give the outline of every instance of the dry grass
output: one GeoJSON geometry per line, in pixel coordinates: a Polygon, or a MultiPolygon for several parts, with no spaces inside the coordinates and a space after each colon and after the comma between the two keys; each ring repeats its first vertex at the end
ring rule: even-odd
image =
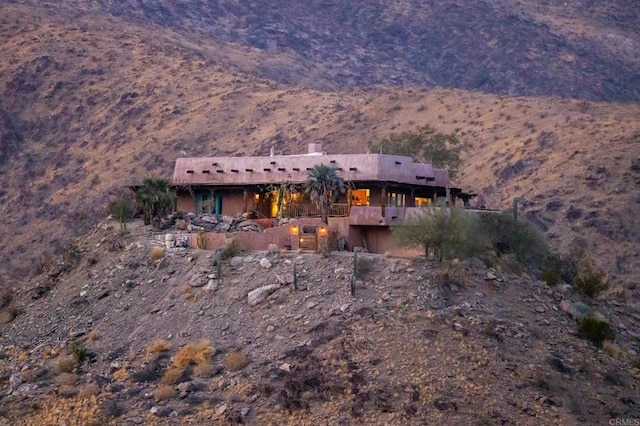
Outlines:
{"type": "Polygon", "coordinates": [[[117,381],[121,381],[125,380],[128,376],[127,370],[126,367],[121,367],[121,368],[113,372],[112,375],[113,379],[117,381]]]}
{"type": "Polygon", "coordinates": [[[93,396],[97,396],[101,394],[101,389],[99,385],[95,382],[91,382],[83,386],[80,390],[79,395],[83,397],[89,398],[93,396]]]}
{"type": "Polygon", "coordinates": [[[234,351],[227,354],[225,358],[223,363],[226,369],[230,371],[238,371],[242,369],[247,365],[248,361],[246,355],[238,351],[234,351]]]}
{"type": "Polygon", "coordinates": [[[72,356],[61,356],[55,360],[55,370],[59,373],[69,373],[73,370],[76,365],[76,359],[72,356]]]}
{"type": "Polygon", "coordinates": [[[163,258],[165,254],[165,248],[156,246],[151,249],[150,252],[149,257],[150,255],[151,260],[155,261],[159,260],[163,258]]]}
{"type": "Polygon", "coordinates": [[[87,338],[89,341],[93,342],[99,340],[101,336],[97,330],[91,330],[88,335],[87,338]]]}
{"type": "Polygon", "coordinates": [[[625,350],[619,345],[613,342],[609,341],[604,341],[602,346],[604,353],[615,359],[624,360],[627,358],[627,354],[625,350]]]}
{"type": "Polygon", "coordinates": [[[183,297],[185,300],[189,300],[195,302],[197,301],[197,296],[192,287],[187,284],[183,288],[182,293],[183,297]]]}
{"type": "Polygon", "coordinates": [[[166,340],[162,339],[157,339],[151,343],[147,346],[146,350],[147,358],[153,355],[157,355],[165,353],[169,351],[171,347],[170,343],[166,340]]]}
{"type": "Polygon", "coordinates": [[[161,383],[165,385],[175,385],[179,383],[185,372],[184,368],[175,367],[171,367],[166,371],[161,380],[161,383]]]}
{"type": "Polygon", "coordinates": [[[169,385],[162,385],[155,389],[152,394],[156,401],[161,401],[171,399],[175,397],[177,393],[174,387],[169,385]]]}
{"type": "Polygon", "coordinates": [[[173,360],[174,365],[177,367],[185,368],[191,365],[195,365],[209,363],[215,353],[215,351],[208,340],[203,340],[197,343],[190,343],[181,348],[175,356],[173,360]]]}
{"type": "Polygon", "coordinates": [[[40,409],[25,413],[21,419],[21,424],[34,425],[77,425],[96,426],[105,424],[100,408],[101,401],[97,396],[62,399],[47,395],[40,405],[40,409]]]}

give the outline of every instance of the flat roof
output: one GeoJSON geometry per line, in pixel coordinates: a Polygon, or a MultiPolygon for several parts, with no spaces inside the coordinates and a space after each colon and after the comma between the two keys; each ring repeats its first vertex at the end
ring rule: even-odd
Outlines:
{"type": "Polygon", "coordinates": [[[173,176],[173,185],[205,185],[216,186],[273,184],[282,182],[305,183],[310,169],[319,164],[336,167],[340,176],[346,181],[356,182],[375,181],[383,181],[421,186],[444,187],[451,185],[447,169],[434,168],[431,164],[415,163],[411,157],[382,154],[329,154],[314,153],[310,154],[239,157],[215,157],[177,158],[173,176]]]}

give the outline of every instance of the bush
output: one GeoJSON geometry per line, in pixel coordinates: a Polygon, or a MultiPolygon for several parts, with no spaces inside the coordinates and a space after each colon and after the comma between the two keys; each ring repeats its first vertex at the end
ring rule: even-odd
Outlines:
{"type": "Polygon", "coordinates": [[[156,261],[163,258],[165,253],[165,249],[162,247],[157,246],[152,248],[150,252],[150,256],[151,260],[156,261]]]}
{"type": "Polygon", "coordinates": [[[175,397],[177,393],[173,386],[167,385],[162,385],[153,391],[152,393],[156,401],[160,401],[170,399],[175,397]]]}
{"type": "Polygon", "coordinates": [[[176,385],[182,381],[186,371],[184,368],[172,367],[167,370],[163,376],[161,380],[162,384],[169,385],[176,385]]]}
{"type": "Polygon", "coordinates": [[[216,351],[211,347],[210,342],[206,340],[203,340],[197,343],[190,343],[184,346],[175,356],[173,362],[175,366],[183,368],[194,365],[209,363],[216,351]]]}
{"type": "Polygon", "coordinates": [[[241,242],[234,238],[230,238],[230,239],[226,241],[220,252],[221,258],[223,260],[229,259],[239,254],[243,249],[241,242]]]}
{"type": "Polygon", "coordinates": [[[146,351],[147,356],[157,355],[168,352],[171,346],[167,340],[161,339],[157,339],[147,346],[146,351]]]}
{"type": "Polygon", "coordinates": [[[57,359],[55,363],[55,368],[57,372],[62,373],[70,373],[76,365],[76,361],[73,357],[69,356],[65,356],[57,359]]]}
{"type": "Polygon", "coordinates": [[[486,252],[487,244],[487,238],[481,229],[479,220],[476,215],[469,214],[457,208],[425,208],[423,214],[409,218],[400,226],[392,228],[392,232],[398,244],[405,247],[414,246],[421,246],[425,251],[425,255],[428,259],[429,250],[433,249],[435,255],[440,262],[445,258],[467,258],[481,255],[486,252]]]}
{"type": "Polygon", "coordinates": [[[215,366],[209,363],[203,363],[196,365],[193,369],[193,376],[201,378],[209,378],[214,376],[218,371],[215,366]]]}
{"type": "Polygon", "coordinates": [[[248,361],[246,355],[237,351],[228,353],[224,360],[224,367],[230,371],[238,371],[242,369],[247,365],[248,361]]]}
{"type": "Polygon", "coordinates": [[[488,213],[480,214],[480,226],[486,236],[488,237],[490,245],[498,256],[510,253],[514,254],[520,263],[538,266],[542,266],[549,257],[550,252],[546,243],[541,233],[529,222],[525,220],[516,220],[510,211],[506,211],[500,214],[494,214],[488,213]]]}
{"type": "Polygon", "coordinates": [[[605,273],[602,271],[594,271],[589,265],[583,273],[582,273],[574,279],[573,285],[576,290],[591,298],[596,298],[599,294],[608,289],[609,285],[605,278],[605,273]]]}
{"type": "Polygon", "coordinates": [[[611,326],[606,321],[602,321],[592,317],[585,317],[577,320],[578,332],[580,337],[590,341],[597,347],[602,347],[604,340],[613,340],[615,337],[615,332],[611,326]]]}
{"type": "Polygon", "coordinates": [[[71,351],[75,359],[79,363],[83,363],[83,362],[92,360],[95,356],[94,354],[80,343],[74,341],[71,345],[71,351]]]}
{"type": "Polygon", "coordinates": [[[576,259],[582,256],[581,254],[573,253],[566,255],[560,255],[550,252],[549,252],[545,258],[542,268],[541,279],[551,286],[557,285],[561,280],[567,283],[571,283],[578,272],[578,264],[576,259]]]}

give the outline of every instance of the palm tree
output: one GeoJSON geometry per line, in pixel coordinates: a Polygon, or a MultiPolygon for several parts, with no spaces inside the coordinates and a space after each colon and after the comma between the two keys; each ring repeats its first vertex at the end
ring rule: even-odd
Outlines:
{"type": "Polygon", "coordinates": [[[334,166],[327,166],[323,164],[318,164],[309,171],[306,183],[306,191],[310,196],[311,200],[317,205],[321,213],[321,219],[326,225],[328,222],[328,212],[331,206],[335,201],[338,195],[345,193],[345,185],[344,181],[337,173],[337,168],[334,166]]]}
{"type": "Polygon", "coordinates": [[[169,179],[159,178],[149,176],[144,179],[141,187],[136,192],[136,201],[142,209],[143,213],[144,223],[148,226],[154,219],[159,224],[159,219],[174,207],[176,197],[175,193],[170,189],[169,179]]]}

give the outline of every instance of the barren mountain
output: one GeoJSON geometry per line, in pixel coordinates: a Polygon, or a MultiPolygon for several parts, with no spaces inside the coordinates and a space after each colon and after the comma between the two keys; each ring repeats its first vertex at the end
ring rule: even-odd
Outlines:
{"type": "Polygon", "coordinates": [[[82,2],[67,1],[59,2],[20,2],[60,10],[80,22],[107,14],[145,28],[151,26],[174,30],[205,46],[211,43],[234,43],[276,58],[258,65],[242,60],[237,63],[244,69],[253,67],[264,76],[282,82],[323,89],[367,86],[377,84],[389,85],[434,86],[474,89],[509,95],[550,95],[601,100],[640,100],[640,38],[639,34],[640,10],[634,0],[620,0],[608,2],[583,1],[478,1],[461,4],[455,1],[393,1],[389,2],[317,0],[302,3],[273,0],[257,2],[221,1],[182,1],[169,3],[157,1],[99,1],[86,5],[82,2]],[[291,57],[293,62],[286,63],[277,58],[283,55],[291,57]]]}
{"type": "MultiPolygon", "coordinates": [[[[502,97],[486,93],[437,88],[365,88],[329,92],[282,85],[255,76],[260,66],[301,66],[308,77],[327,74],[290,54],[189,37],[184,30],[152,25],[134,12],[121,17],[79,7],[71,20],[67,2],[55,8],[2,3],[0,28],[4,60],[0,65],[2,159],[1,218],[3,231],[0,237],[2,254],[9,260],[2,266],[13,276],[35,270],[40,252],[54,251],[103,216],[108,188],[136,181],[149,172],[169,176],[176,156],[266,154],[272,145],[279,153],[301,153],[308,141],[322,142],[329,152],[365,152],[367,142],[428,123],[445,132],[457,130],[474,145],[459,183],[480,193],[482,203],[497,208],[509,208],[515,196],[522,199],[520,207],[555,239],[555,247],[567,251],[572,245],[587,246],[594,260],[632,289],[638,273],[638,166],[639,104],[600,103],[549,97],[502,97]]],[[[621,19],[620,28],[632,28],[621,19]]],[[[619,9],[607,6],[610,14],[619,9]]],[[[590,19],[604,16],[594,12],[590,19]]]]}
{"type": "Polygon", "coordinates": [[[639,11],[634,1],[442,2],[207,2],[101,1],[0,1],[0,254],[5,260],[0,268],[0,422],[46,424],[77,420],[126,424],[224,421],[267,424],[354,423],[420,424],[447,421],[484,424],[605,423],[612,418],[638,418],[640,228],[639,11]],[[369,258],[353,299],[346,290],[351,258],[341,254],[241,253],[222,264],[223,279],[215,278],[212,253],[172,250],[154,262],[148,251],[158,244],[150,230],[135,224],[124,238],[104,219],[108,189],[138,181],[148,173],[169,177],[177,156],[268,154],[270,147],[283,154],[303,152],[308,142],[322,142],[326,152],[366,152],[367,142],[428,124],[443,132],[456,131],[473,145],[456,184],[479,193],[477,204],[509,209],[517,196],[519,212],[535,223],[559,252],[579,254],[607,273],[611,289],[598,300],[586,300],[569,286],[551,288],[527,274],[507,273],[468,260],[445,273],[430,261],[369,258]],[[602,350],[579,338],[575,319],[586,311],[609,322],[616,331],[615,341],[602,350]],[[274,283],[273,293],[255,306],[247,304],[248,292],[274,283]],[[293,289],[289,275],[294,264],[300,273],[300,289],[293,289]],[[56,254],[68,259],[58,266],[56,254]]]}

